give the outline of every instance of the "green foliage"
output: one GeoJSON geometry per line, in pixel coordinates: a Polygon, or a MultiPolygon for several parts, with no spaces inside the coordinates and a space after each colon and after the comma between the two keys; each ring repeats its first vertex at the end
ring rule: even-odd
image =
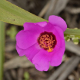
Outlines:
{"type": "Polygon", "coordinates": [[[22,9],[19,7],[15,5],[14,5],[11,3],[5,0],[0,0],[0,19],[1,21],[13,24],[20,25],[21,25],[22,27],[23,23],[28,22],[35,22],[46,21],[46,20],[35,15],[30,13],[31,12],[26,11],[23,9],[22,9]]]}
{"type": "Polygon", "coordinates": [[[80,30],[76,28],[74,29],[67,29],[64,33],[65,39],[66,41],[70,41],[71,38],[72,40],[74,43],[74,44],[78,44],[79,43],[80,35],[80,30]]]}
{"type": "Polygon", "coordinates": [[[65,38],[66,41],[70,41],[70,35],[66,34],[64,34],[65,38]]]}
{"type": "Polygon", "coordinates": [[[65,40],[68,41],[70,41],[71,38],[72,40],[74,43],[74,44],[78,44],[79,42],[80,36],[78,35],[73,35],[65,34],[64,37],[65,35],[65,40]]]}
{"type": "MultiPolygon", "coordinates": [[[[3,57],[4,51],[4,39],[5,41],[4,36],[5,36],[4,32],[5,28],[3,27],[5,27],[3,22],[7,22],[8,23],[22,26],[25,22],[35,22],[48,21],[35,15],[30,13],[31,12],[25,11],[25,10],[20,8],[17,6],[16,6],[5,0],[0,0],[0,21],[4,21],[2,22],[0,22],[0,80],[2,80],[2,73],[3,65],[3,61],[4,55],[3,57]]],[[[65,36],[65,40],[68,41],[70,40],[71,37],[74,43],[78,43],[80,38],[80,29],[68,29],[64,32],[65,36]]],[[[14,26],[10,28],[11,29],[7,31],[7,35],[9,35],[13,40],[17,32],[15,27],[14,26]]],[[[25,80],[29,80],[29,75],[26,71],[26,73],[24,73],[24,76],[25,80]]]]}
{"type": "Polygon", "coordinates": [[[66,34],[75,35],[79,35],[80,37],[80,29],[74,28],[76,29],[71,29],[67,28],[67,30],[63,33],[66,34]]]}
{"type": "Polygon", "coordinates": [[[5,43],[4,39],[5,41],[5,23],[0,21],[0,80],[3,80],[3,69],[4,57],[4,50],[5,46],[4,48],[5,43]]]}
{"type": "Polygon", "coordinates": [[[17,33],[16,27],[15,26],[11,26],[9,30],[7,30],[7,35],[10,36],[11,39],[14,40],[17,33]]]}
{"type": "Polygon", "coordinates": [[[26,72],[24,73],[24,77],[25,79],[23,80],[31,80],[28,72],[26,72]]]}
{"type": "MultiPolygon", "coordinates": [[[[0,19],[1,21],[13,24],[17,25],[21,25],[22,27],[23,23],[28,22],[35,22],[48,21],[35,15],[30,13],[31,12],[25,11],[25,10],[20,8],[17,6],[16,6],[5,0],[0,0],[0,19]]],[[[80,29],[68,29],[63,33],[65,34],[76,35],[80,35],[80,29]]]]}
{"type": "Polygon", "coordinates": [[[72,39],[74,43],[74,44],[78,44],[79,42],[80,36],[72,35],[72,39]]]}

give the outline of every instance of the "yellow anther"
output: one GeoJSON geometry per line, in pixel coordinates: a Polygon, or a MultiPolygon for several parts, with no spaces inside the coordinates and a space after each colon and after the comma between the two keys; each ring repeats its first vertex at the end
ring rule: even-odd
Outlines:
{"type": "Polygon", "coordinates": [[[46,51],[51,52],[53,51],[53,48],[48,47],[50,48],[46,51]]]}
{"type": "Polygon", "coordinates": [[[45,33],[41,33],[40,37],[38,38],[38,42],[41,48],[43,48],[49,52],[52,52],[54,47],[55,47],[56,43],[56,39],[54,34],[47,32],[43,32],[45,33]]]}

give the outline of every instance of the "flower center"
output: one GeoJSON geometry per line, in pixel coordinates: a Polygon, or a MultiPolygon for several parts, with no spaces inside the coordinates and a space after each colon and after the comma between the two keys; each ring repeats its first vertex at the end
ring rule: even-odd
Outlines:
{"type": "Polygon", "coordinates": [[[39,42],[40,47],[48,51],[48,52],[52,52],[54,47],[55,47],[56,43],[57,43],[55,35],[51,32],[44,32],[42,33],[41,33],[38,39],[38,44],[39,42]]]}

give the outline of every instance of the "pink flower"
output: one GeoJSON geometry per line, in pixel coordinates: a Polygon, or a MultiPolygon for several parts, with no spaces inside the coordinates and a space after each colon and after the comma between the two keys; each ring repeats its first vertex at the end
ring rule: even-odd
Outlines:
{"type": "Polygon", "coordinates": [[[24,28],[24,30],[21,30],[16,36],[16,49],[19,55],[19,56],[23,56],[25,55],[35,66],[37,70],[42,71],[47,71],[49,69],[49,65],[54,66],[58,66],[60,65],[62,61],[62,57],[64,53],[65,49],[65,45],[64,34],[63,32],[65,31],[67,27],[66,23],[62,18],[57,16],[51,15],[49,18],[49,22],[44,21],[42,22],[33,23],[29,22],[25,22],[23,26],[24,28]]]}

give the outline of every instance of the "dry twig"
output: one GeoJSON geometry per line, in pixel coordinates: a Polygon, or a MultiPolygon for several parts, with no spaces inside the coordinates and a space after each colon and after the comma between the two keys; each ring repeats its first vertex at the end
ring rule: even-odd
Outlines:
{"type": "Polygon", "coordinates": [[[66,11],[72,14],[76,14],[80,13],[80,8],[68,7],[66,7],[65,10],[66,11]]]}
{"type": "Polygon", "coordinates": [[[18,78],[17,76],[18,79],[16,80],[22,80],[23,74],[23,70],[24,69],[20,68],[18,70],[18,78]]]}
{"type": "Polygon", "coordinates": [[[51,0],[51,4],[45,16],[45,19],[48,19],[49,15],[57,15],[65,8],[67,3],[68,3],[69,0],[51,0]]]}
{"type": "Polygon", "coordinates": [[[74,59],[76,57],[72,57],[72,58],[68,60],[68,61],[64,63],[52,74],[48,79],[49,80],[55,80],[66,68],[74,59]]]}
{"type": "Polygon", "coordinates": [[[13,69],[14,68],[21,67],[25,68],[26,67],[33,67],[34,65],[28,60],[27,59],[25,56],[21,57],[20,58],[19,56],[15,58],[10,60],[10,61],[4,63],[4,70],[13,69]]]}
{"type": "Polygon", "coordinates": [[[70,41],[71,42],[66,42],[66,49],[74,53],[79,56],[80,56],[80,47],[79,46],[74,44],[74,43],[70,41]]]}
{"type": "Polygon", "coordinates": [[[8,71],[5,71],[5,74],[4,74],[7,80],[12,80],[12,79],[8,71]]]}
{"type": "Polygon", "coordinates": [[[12,76],[14,80],[16,80],[17,75],[15,70],[13,69],[10,70],[12,76]]]}
{"type": "Polygon", "coordinates": [[[72,62],[65,70],[60,76],[57,80],[65,80],[65,79],[75,68],[78,64],[80,60],[80,57],[76,56],[76,57],[72,62]]]}
{"type": "Polygon", "coordinates": [[[44,15],[47,11],[51,3],[51,0],[49,0],[42,10],[41,11],[38,16],[43,17],[44,15]]]}

